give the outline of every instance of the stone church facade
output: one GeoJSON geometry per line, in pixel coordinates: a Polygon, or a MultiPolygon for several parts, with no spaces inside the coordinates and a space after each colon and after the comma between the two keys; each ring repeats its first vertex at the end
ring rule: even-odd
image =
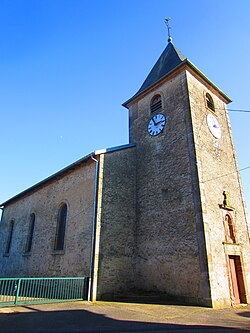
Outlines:
{"type": "Polygon", "coordinates": [[[101,151],[94,152],[5,202],[1,205],[3,212],[0,227],[0,277],[90,276],[90,296],[91,300],[114,299],[132,293],[138,295],[153,294],[161,298],[171,298],[179,301],[214,307],[223,307],[250,302],[250,249],[247,216],[229,120],[226,106],[231,100],[187,59],[177,49],[170,41],[139,90],[133,97],[123,104],[129,110],[129,144],[101,151]]]}

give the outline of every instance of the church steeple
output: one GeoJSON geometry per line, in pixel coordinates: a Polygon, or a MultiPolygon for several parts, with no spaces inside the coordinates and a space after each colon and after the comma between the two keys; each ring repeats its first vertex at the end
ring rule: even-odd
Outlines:
{"type": "Polygon", "coordinates": [[[226,105],[231,100],[175,47],[168,30],[168,44],[140,88],[134,96],[123,105],[129,109],[129,143],[135,144],[136,176],[135,196],[136,206],[136,271],[139,277],[138,289],[179,297],[186,301],[216,307],[228,306],[232,303],[250,302],[250,285],[244,276],[250,276],[249,247],[248,227],[236,158],[226,105]],[[232,193],[230,208],[225,199],[225,193],[232,193]]]}

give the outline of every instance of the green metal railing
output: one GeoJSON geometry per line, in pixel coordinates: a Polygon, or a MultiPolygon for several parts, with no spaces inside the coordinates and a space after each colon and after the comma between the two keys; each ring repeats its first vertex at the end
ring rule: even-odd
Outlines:
{"type": "Polygon", "coordinates": [[[88,278],[84,277],[68,277],[66,278],[0,278],[0,306],[4,306],[14,304],[32,304],[56,302],[60,302],[82,300],[87,300],[88,278]]]}

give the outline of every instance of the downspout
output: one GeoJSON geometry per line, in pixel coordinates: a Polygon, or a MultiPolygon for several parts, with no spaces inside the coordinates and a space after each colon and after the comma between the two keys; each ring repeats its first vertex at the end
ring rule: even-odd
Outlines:
{"type": "Polygon", "coordinates": [[[2,222],[4,210],[4,206],[0,206],[0,208],[2,211],[0,215],[1,215],[0,220],[0,225],[2,222]]]}
{"type": "Polygon", "coordinates": [[[93,293],[93,287],[94,267],[95,250],[96,236],[96,231],[97,211],[97,199],[98,193],[99,165],[99,161],[93,157],[94,153],[91,154],[91,158],[95,163],[95,169],[94,190],[94,198],[93,205],[92,226],[92,231],[91,246],[90,265],[89,280],[88,297],[88,301],[92,301],[93,293]]]}

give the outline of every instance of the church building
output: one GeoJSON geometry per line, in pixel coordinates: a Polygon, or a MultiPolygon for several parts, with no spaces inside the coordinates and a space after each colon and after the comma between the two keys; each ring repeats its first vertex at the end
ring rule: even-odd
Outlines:
{"type": "Polygon", "coordinates": [[[89,294],[91,300],[119,299],[125,295],[155,295],[159,298],[212,307],[227,307],[242,303],[250,303],[250,248],[247,215],[227,108],[230,99],[177,49],[169,37],[168,44],[136,94],[122,105],[129,111],[129,144],[93,152],[0,205],[3,211],[0,227],[0,277],[72,277],[85,276],[90,278],[89,294]]]}

